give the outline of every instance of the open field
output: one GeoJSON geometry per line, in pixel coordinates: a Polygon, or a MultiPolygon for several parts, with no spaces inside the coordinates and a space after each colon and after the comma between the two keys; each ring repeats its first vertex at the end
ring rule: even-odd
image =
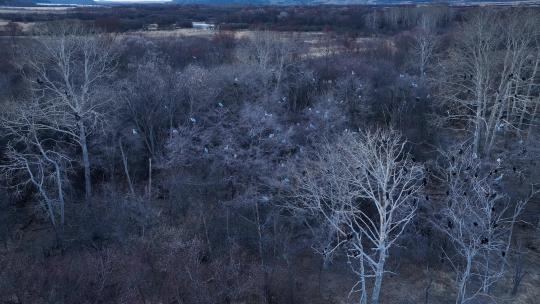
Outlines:
{"type": "Polygon", "coordinates": [[[63,14],[70,10],[72,10],[76,7],[72,6],[48,6],[22,7],[18,7],[0,6],[0,14],[20,14],[24,15],[29,14],[63,14]]]}

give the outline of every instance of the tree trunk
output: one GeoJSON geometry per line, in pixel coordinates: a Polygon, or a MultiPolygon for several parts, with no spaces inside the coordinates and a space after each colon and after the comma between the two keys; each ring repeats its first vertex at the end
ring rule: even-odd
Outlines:
{"type": "Polygon", "coordinates": [[[470,274],[471,268],[472,258],[468,257],[467,256],[466,268],[462,275],[462,276],[459,283],[458,295],[456,300],[456,304],[461,304],[463,303],[465,299],[467,282],[470,274]]]}
{"type": "Polygon", "coordinates": [[[147,194],[149,199],[153,198],[152,197],[152,158],[150,157],[148,161],[148,176],[149,174],[148,181],[148,185],[147,194]]]}
{"type": "Polygon", "coordinates": [[[519,252],[517,256],[517,260],[515,264],[515,268],[513,278],[513,286],[510,294],[513,296],[516,296],[518,292],[518,289],[520,285],[522,280],[526,274],[527,273],[523,271],[523,265],[522,254],[520,250],[517,252],[519,252]]]}
{"type": "Polygon", "coordinates": [[[80,139],[79,139],[82,151],[82,157],[84,170],[85,190],[85,197],[88,203],[92,192],[91,185],[90,165],[88,149],[87,145],[86,130],[83,122],[81,119],[78,123],[79,127],[79,135],[80,139]]]}
{"type": "Polygon", "coordinates": [[[360,259],[360,275],[361,289],[361,293],[360,304],[367,304],[367,300],[368,298],[366,286],[364,258],[363,251],[362,251],[360,259]]]}
{"type": "Polygon", "coordinates": [[[379,260],[377,264],[375,276],[375,280],[373,289],[372,294],[372,298],[371,303],[374,304],[378,304],[379,302],[380,291],[381,289],[383,276],[384,274],[384,266],[386,258],[386,250],[382,249],[380,249],[379,256],[379,260]]]}
{"type": "Polygon", "coordinates": [[[265,265],[264,254],[262,234],[260,219],[259,205],[258,202],[255,202],[255,218],[257,226],[258,240],[258,247],[260,259],[260,262],[263,273],[264,303],[268,303],[269,301],[269,295],[268,276],[267,271],[265,265]]]}
{"type": "Polygon", "coordinates": [[[535,101],[534,111],[533,109],[533,111],[530,118],[529,126],[526,137],[527,139],[528,140],[533,129],[534,124],[534,120],[538,111],[539,106],[540,102],[540,98],[535,101]]]}
{"type": "Polygon", "coordinates": [[[480,105],[477,105],[477,110],[475,124],[475,128],[473,140],[473,152],[476,156],[480,157],[480,145],[481,129],[482,125],[481,114],[481,109],[480,105]]]}
{"type": "Polygon", "coordinates": [[[65,206],[63,190],[62,179],[60,168],[57,164],[55,164],[56,178],[58,195],[60,207],[60,223],[62,227],[62,229],[65,221],[65,215],[64,217],[65,211],[65,206]]]}
{"type": "Polygon", "coordinates": [[[134,196],[135,194],[131,178],[129,174],[127,158],[125,155],[123,148],[123,146],[120,137],[119,142],[119,144],[124,170],[127,180],[131,195],[134,196]]]}

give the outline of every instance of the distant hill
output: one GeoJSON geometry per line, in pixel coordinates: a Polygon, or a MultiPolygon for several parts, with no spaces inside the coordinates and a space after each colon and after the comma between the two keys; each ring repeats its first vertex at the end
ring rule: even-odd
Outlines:
{"type": "MultiPolygon", "coordinates": [[[[305,5],[328,4],[344,4],[386,5],[409,4],[446,3],[456,5],[471,5],[485,3],[508,4],[530,3],[539,2],[532,0],[443,0],[164,0],[161,2],[170,2],[178,4],[217,4],[224,5],[228,4],[245,5],[305,5]]],[[[161,1],[159,0],[70,0],[0,0],[0,5],[7,5],[20,6],[21,4],[38,3],[87,5],[98,3],[102,4],[107,3],[115,3],[119,4],[124,2],[127,3],[153,3],[161,1]]]]}
{"type": "MultiPolygon", "coordinates": [[[[410,4],[429,4],[444,3],[456,5],[469,5],[485,3],[502,4],[534,3],[538,3],[540,0],[470,0],[172,0],[173,3],[184,4],[240,4],[249,5],[266,4],[289,5],[303,5],[330,4],[354,4],[377,5],[387,5],[410,4]]],[[[116,2],[123,0],[114,0],[116,2]]],[[[136,0],[127,0],[131,2],[136,0]]]]}
{"type": "Polygon", "coordinates": [[[37,3],[43,4],[47,3],[56,4],[63,4],[70,5],[68,4],[85,5],[89,5],[94,4],[96,3],[92,0],[33,0],[37,3]]]}
{"type": "Polygon", "coordinates": [[[279,4],[288,5],[286,4],[294,5],[303,4],[307,5],[320,4],[355,4],[378,5],[416,4],[434,4],[438,3],[447,4],[463,4],[465,5],[470,4],[493,3],[501,4],[534,3],[540,1],[528,0],[452,0],[172,0],[176,3],[195,4],[254,4],[279,4]]]}
{"type": "Polygon", "coordinates": [[[39,4],[55,4],[76,5],[89,5],[94,4],[96,3],[92,0],[0,0],[0,6],[27,6],[39,4]]]}
{"type": "MultiPolygon", "coordinates": [[[[34,0],[0,0],[0,6],[27,6],[32,5],[37,2],[34,0]]],[[[80,0],[75,0],[78,1],[80,0]]]]}

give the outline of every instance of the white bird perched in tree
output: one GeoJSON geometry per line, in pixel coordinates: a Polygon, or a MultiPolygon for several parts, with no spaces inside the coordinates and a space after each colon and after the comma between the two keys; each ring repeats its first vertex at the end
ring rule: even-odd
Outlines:
{"type": "Polygon", "coordinates": [[[137,135],[138,133],[136,129],[132,129],[132,133],[133,135],[137,135]]]}
{"type": "Polygon", "coordinates": [[[190,120],[192,123],[196,123],[196,119],[192,117],[191,116],[190,120]]]}
{"type": "Polygon", "coordinates": [[[224,107],[223,103],[219,102],[218,101],[218,106],[223,108],[224,107]]]}

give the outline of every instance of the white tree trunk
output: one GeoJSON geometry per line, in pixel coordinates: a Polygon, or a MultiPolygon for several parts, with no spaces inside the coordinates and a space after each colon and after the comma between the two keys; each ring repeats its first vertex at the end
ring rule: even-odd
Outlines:
{"type": "Polygon", "coordinates": [[[386,258],[386,250],[380,248],[379,259],[376,267],[375,280],[372,294],[372,298],[371,303],[374,304],[378,304],[379,302],[380,292],[382,284],[382,282],[384,274],[384,266],[386,258]]]}
{"type": "Polygon", "coordinates": [[[84,170],[85,193],[85,197],[88,203],[92,192],[91,185],[90,163],[86,137],[86,128],[81,119],[78,123],[79,127],[80,144],[82,152],[82,158],[84,170]]]}
{"type": "Polygon", "coordinates": [[[466,267],[460,279],[458,292],[458,296],[456,299],[456,304],[460,304],[464,303],[466,294],[467,281],[468,281],[470,275],[471,269],[472,258],[469,256],[467,256],[466,265],[466,267]]]}

